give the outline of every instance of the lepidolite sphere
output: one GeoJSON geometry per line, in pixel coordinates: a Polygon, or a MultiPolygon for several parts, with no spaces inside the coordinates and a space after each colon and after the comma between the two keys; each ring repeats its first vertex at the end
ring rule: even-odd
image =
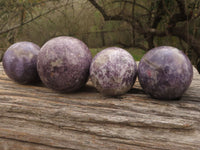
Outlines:
{"type": "Polygon", "coordinates": [[[11,79],[21,84],[28,84],[34,82],[39,81],[39,77],[37,71],[37,56],[39,52],[40,48],[39,46],[31,42],[27,42],[25,41],[23,42],[18,42],[10,46],[6,51],[3,57],[3,65],[5,72],[8,76],[11,79]]]}
{"type": "Polygon", "coordinates": [[[139,81],[142,87],[146,93],[150,94],[153,98],[160,99],[169,100],[180,99],[185,91],[187,90],[192,80],[193,74],[193,68],[191,63],[187,56],[181,51],[176,48],[168,46],[162,46],[153,49],[146,53],[141,60],[138,67],[138,75],[139,81]]]}
{"type": "Polygon", "coordinates": [[[65,92],[72,92],[77,90],[83,86],[84,86],[88,79],[89,73],[89,69],[92,58],[92,57],[91,53],[86,45],[81,41],[75,38],[66,36],[61,36],[52,39],[46,42],[42,47],[39,54],[38,55],[38,59],[37,66],[39,75],[43,83],[48,87],[55,90],[65,92]]]}
{"type": "Polygon", "coordinates": [[[103,94],[103,95],[114,96],[120,95],[124,94],[131,89],[136,79],[137,73],[137,67],[136,63],[133,58],[126,50],[116,47],[112,47],[105,49],[100,52],[96,55],[92,61],[90,69],[90,77],[93,84],[99,92],[103,94]]]}

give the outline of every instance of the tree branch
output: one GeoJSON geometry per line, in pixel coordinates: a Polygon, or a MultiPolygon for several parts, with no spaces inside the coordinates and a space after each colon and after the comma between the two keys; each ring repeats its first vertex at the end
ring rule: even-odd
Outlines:
{"type": "Polygon", "coordinates": [[[133,44],[135,45],[130,44],[132,45],[128,45],[122,42],[118,42],[117,44],[118,44],[125,48],[131,48],[129,47],[139,48],[145,51],[148,51],[149,49],[143,45],[138,43],[133,44]]]}
{"type": "Polygon", "coordinates": [[[156,15],[153,22],[152,27],[153,28],[157,28],[157,27],[161,20],[164,13],[163,9],[163,5],[165,5],[161,2],[163,1],[159,1],[157,8],[156,15]]]}
{"type": "Polygon", "coordinates": [[[132,20],[119,15],[115,15],[111,16],[107,14],[103,8],[94,0],[89,0],[90,3],[98,10],[99,10],[99,11],[102,15],[103,16],[105,21],[109,20],[122,21],[123,20],[129,23],[133,22],[132,21],[132,20]]]}
{"type": "Polygon", "coordinates": [[[186,15],[186,10],[185,9],[186,3],[185,5],[185,0],[176,0],[177,3],[179,8],[180,13],[183,13],[181,14],[186,15]]]}
{"type": "Polygon", "coordinates": [[[48,11],[33,18],[29,20],[14,26],[6,30],[2,31],[0,31],[0,35],[11,31],[21,27],[39,18],[52,12],[53,11],[54,11],[63,7],[65,6],[63,5],[56,7],[52,9],[51,9],[48,11]]]}
{"type": "Polygon", "coordinates": [[[162,37],[167,36],[167,32],[165,31],[158,31],[158,30],[154,28],[150,28],[148,31],[148,33],[151,33],[151,35],[156,36],[162,37]]]}
{"type": "Polygon", "coordinates": [[[193,13],[189,13],[188,15],[185,9],[186,8],[186,4],[184,0],[176,0],[177,4],[179,8],[179,10],[180,12],[175,14],[171,17],[169,22],[168,24],[169,28],[171,28],[175,27],[178,22],[187,21],[191,20],[193,15],[193,13]]]}
{"type": "Polygon", "coordinates": [[[137,6],[145,10],[149,13],[150,13],[150,10],[146,8],[146,7],[142,5],[137,3],[138,2],[134,2],[129,0],[122,0],[124,1],[119,0],[115,0],[115,2],[121,2],[133,4],[133,3],[137,6]]]}
{"type": "Polygon", "coordinates": [[[195,51],[198,55],[199,57],[200,55],[200,45],[199,43],[200,39],[196,39],[193,35],[187,33],[189,33],[187,26],[186,28],[186,25],[185,25],[181,27],[176,27],[172,29],[170,33],[173,35],[178,37],[184,41],[189,45],[191,46],[191,48],[195,50],[195,51]]]}

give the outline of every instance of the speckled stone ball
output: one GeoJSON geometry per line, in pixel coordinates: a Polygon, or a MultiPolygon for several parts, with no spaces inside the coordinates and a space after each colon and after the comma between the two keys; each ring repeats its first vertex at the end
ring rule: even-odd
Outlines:
{"type": "Polygon", "coordinates": [[[3,65],[5,72],[9,78],[21,84],[27,84],[39,81],[39,77],[37,71],[37,64],[36,66],[37,60],[37,56],[39,52],[40,48],[39,46],[31,42],[23,41],[25,42],[18,42],[12,45],[8,48],[4,54],[2,62],[3,62],[3,65]]]}
{"type": "Polygon", "coordinates": [[[142,87],[146,93],[157,99],[170,100],[180,99],[185,91],[187,90],[191,83],[193,76],[193,68],[191,63],[187,56],[181,51],[176,48],[168,46],[160,46],[162,47],[158,47],[154,48],[145,54],[141,60],[138,67],[138,75],[139,81],[142,87]]]}
{"type": "Polygon", "coordinates": [[[44,84],[51,89],[63,92],[73,92],[79,89],[83,86],[84,86],[88,79],[89,73],[89,69],[92,58],[91,52],[90,51],[86,45],[81,41],[75,38],[66,36],[61,36],[52,39],[46,42],[42,47],[38,55],[38,59],[37,66],[38,72],[41,79],[44,84]]]}
{"type": "Polygon", "coordinates": [[[104,95],[111,96],[115,96],[124,94],[129,91],[132,87],[136,79],[137,73],[137,67],[136,63],[133,58],[126,50],[116,47],[111,47],[103,50],[96,55],[93,59],[90,68],[90,77],[92,82],[94,86],[98,91],[104,95]]]}

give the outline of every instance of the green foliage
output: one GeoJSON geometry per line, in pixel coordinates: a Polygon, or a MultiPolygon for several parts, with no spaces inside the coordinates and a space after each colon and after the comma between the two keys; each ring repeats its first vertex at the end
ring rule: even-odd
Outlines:
{"type": "Polygon", "coordinates": [[[127,51],[132,55],[135,60],[136,61],[140,61],[142,57],[143,57],[146,52],[147,51],[141,50],[143,49],[133,48],[128,48],[127,51]]]}
{"type": "Polygon", "coordinates": [[[92,57],[93,57],[102,50],[105,48],[90,48],[91,54],[92,52],[92,57]]]}
{"type": "MultiPolygon", "coordinates": [[[[127,49],[126,49],[133,57],[135,61],[140,61],[140,60],[146,52],[144,50],[136,48],[129,48],[127,49]]],[[[90,50],[92,54],[93,57],[102,50],[106,48],[105,47],[103,48],[91,48],[90,50]]]]}

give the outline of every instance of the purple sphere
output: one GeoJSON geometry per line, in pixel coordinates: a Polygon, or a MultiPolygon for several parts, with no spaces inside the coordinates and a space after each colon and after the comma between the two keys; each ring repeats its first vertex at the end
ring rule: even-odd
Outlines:
{"type": "Polygon", "coordinates": [[[162,46],[153,49],[146,53],[141,60],[138,67],[138,75],[139,81],[141,85],[145,92],[152,96],[154,98],[158,99],[169,100],[180,99],[183,94],[188,88],[192,80],[193,74],[193,68],[191,63],[187,56],[181,51],[176,48],[168,46],[162,46]]]}
{"type": "Polygon", "coordinates": [[[39,77],[37,71],[37,64],[36,66],[37,60],[37,56],[39,52],[40,48],[39,46],[31,42],[17,42],[9,47],[5,53],[3,57],[3,65],[5,72],[9,78],[21,84],[26,84],[34,82],[39,81],[39,77]]]}
{"type": "Polygon", "coordinates": [[[89,73],[89,69],[92,58],[92,57],[91,53],[86,45],[81,41],[73,37],[61,36],[62,37],[57,37],[50,40],[45,43],[42,47],[38,55],[38,59],[37,66],[39,75],[43,83],[48,87],[55,90],[63,92],[72,92],[77,90],[83,86],[84,86],[88,79],[89,73]]]}
{"type": "Polygon", "coordinates": [[[131,55],[125,50],[120,48],[115,47],[112,47],[105,49],[100,52],[96,55],[92,61],[90,69],[90,77],[93,84],[98,91],[104,95],[113,96],[121,95],[124,94],[131,89],[136,79],[137,73],[137,67],[136,63],[131,55]]]}

